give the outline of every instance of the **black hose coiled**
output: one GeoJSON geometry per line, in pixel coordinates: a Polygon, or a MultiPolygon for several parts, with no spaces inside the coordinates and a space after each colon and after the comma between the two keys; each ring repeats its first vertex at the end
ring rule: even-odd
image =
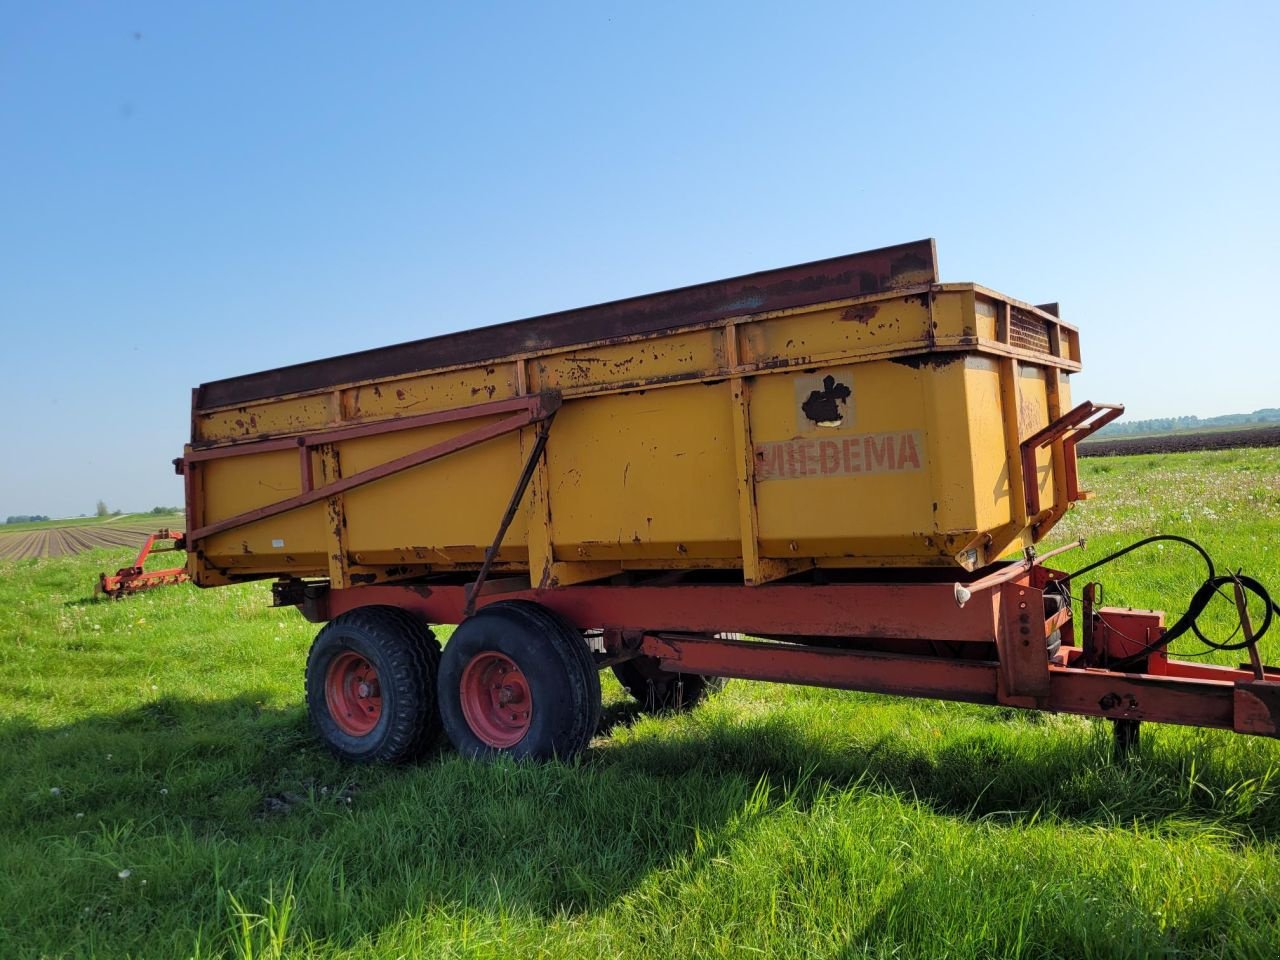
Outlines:
{"type": "Polygon", "coordinates": [[[1241,574],[1218,575],[1209,553],[1192,539],[1175,535],[1161,534],[1138,541],[1067,575],[1062,582],[1067,590],[1070,581],[1118,559],[1137,549],[1162,541],[1181,543],[1194,549],[1205,562],[1207,573],[1205,580],[1193,595],[1186,611],[1168,628],[1158,641],[1138,652],[1111,664],[1113,669],[1124,669],[1137,664],[1152,652],[1164,648],[1190,630],[1208,649],[1228,651],[1243,650],[1258,640],[1267,632],[1280,609],[1263,584],[1253,577],[1241,574]],[[1234,638],[1242,631],[1240,626],[1224,641],[1215,640],[1207,636],[1198,626],[1198,619],[1213,598],[1224,586],[1233,586],[1238,583],[1246,593],[1251,593],[1261,600],[1265,611],[1262,621],[1254,628],[1252,640],[1247,637],[1237,642],[1234,638]]]}

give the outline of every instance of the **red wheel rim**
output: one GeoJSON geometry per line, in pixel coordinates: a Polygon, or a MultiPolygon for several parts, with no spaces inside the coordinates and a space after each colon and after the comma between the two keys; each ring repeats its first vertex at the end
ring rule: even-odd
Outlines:
{"type": "Polygon", "coordinates": [[[512,747],[524,737],[531,725],[532,699],[528,683],[522,671],[509,657],[497,652],[483,652],[473,657],[463,670],[460,682],[461,708],[471,731],[488,746],[499,748],[512,747]]]}
{"type": "Polygon", "coordinates": [[[353,651],[343,651],[330,662],[325,678],[325,694],[330,715],[341,731],[350,736],[364,736],[373,730],[381,717],[382,701],[377,673],[372,664],[361,655],[353,651]]]}

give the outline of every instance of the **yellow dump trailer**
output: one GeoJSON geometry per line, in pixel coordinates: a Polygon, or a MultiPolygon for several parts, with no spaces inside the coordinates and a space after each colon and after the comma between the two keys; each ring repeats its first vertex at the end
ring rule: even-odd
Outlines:
{"type": "Polygon", "coordinates": [[[194,391],[191,441],[179,466],[186,471],[190,573],[200,586],[264,577],[325,578],[335,588],[478,570],[515,495],[514,507],[487,575],[528,577],[538,587],[598,581],[631,571],[728,570],[754,585],[816,569],[886,567],[979,568],[1040,538],[1076,498],[1073,443],[1058,430],[1028,454],[1022,445],[1072,411],[1068,379],[1081,366],[1077,331],[1057,317],[1056,305],[1034,307],[972,283],[938,283],[933,241],[924,241],[204,384],[194,391]]]}
{"type": "Polygon", "coordinates": [[[401,761],[429,750],[442,730],[466,756],[570,757],[584,750],[601,725],[599,670],[608,666],[644,709],[687,709],[733,677],[1075,713],[1114,720],[1118,754],[1133,750],[1142,719],[1280,736],[1280,683],[1256,649],[1273,617],[1251,627],[1247,593],[1272,611],[1266,588],[1247,577],[1218,576],[1202,549],[1209,576],[1184,616],[1166,629],[1162,613],[1097,607],[1098,585],[1071,583],[1131,549],[1179,537],[1152,537],[1071,574],[1048,568],[1032,547],[1082,493],[1077,488],[1075,444],[1123,408],[1070,401],[1068,377],[1081,366],[1078,336],[1051,305],[1035,307],[973,284],[939,283],[930,240],[204,384],[194,392],[191,442],[176,465],[186,480],[188,573],[202,587],[271,577],[273,601],[323,623],[306,662],[306,706],[318,735],[339,757],[401,761]],[[1207,600],[1226,589],[1236,593],[1241,635],[1214,645],[1249,652],[1252,664],[1239,670],[1168,658],[1167,642],[1190,631],[1207,600]],[[443,650],[430,628],[458,624],[443,650]]]}

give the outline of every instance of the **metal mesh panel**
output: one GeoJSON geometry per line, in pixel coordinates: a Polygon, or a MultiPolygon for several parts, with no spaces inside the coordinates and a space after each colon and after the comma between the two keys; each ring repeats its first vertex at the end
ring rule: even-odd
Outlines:
{"type": "Polygon", "coordinates": [[[1014,307],[1011,312],[1009,337],[1010,345],[1017,348],[1046,354],[1050,353],[1050,340],[1047,322],[1014,307]]]}

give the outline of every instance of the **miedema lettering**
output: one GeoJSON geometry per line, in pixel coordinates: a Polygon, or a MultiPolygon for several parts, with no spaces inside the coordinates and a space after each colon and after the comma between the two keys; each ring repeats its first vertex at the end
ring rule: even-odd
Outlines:
{"type": "Polygon", "coordinates": [[[915,431],[822,439],[802,438],[784,441],[760,443],[755,448],[757,481],[810,477],[849,476],[922,470],[922,434],[915,431]]]}

